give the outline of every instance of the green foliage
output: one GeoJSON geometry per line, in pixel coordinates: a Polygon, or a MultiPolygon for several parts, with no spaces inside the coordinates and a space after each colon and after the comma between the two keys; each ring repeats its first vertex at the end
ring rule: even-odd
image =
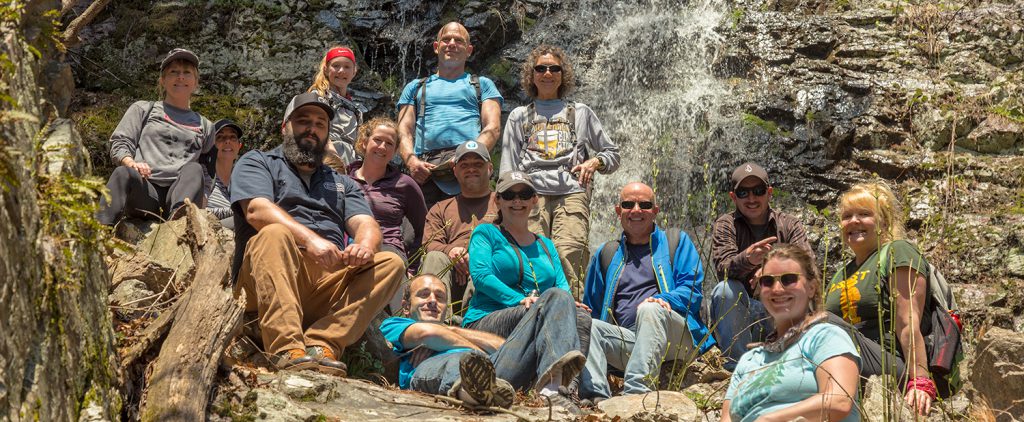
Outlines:
{"type": "Polygon", "coordinates": [[[701,412],[707,414],[708,412],[717,411],[722,409],[722,401],[718,400],[717,395],[706,395],[699,392],[691,391],[685,391],[684,394],[693,401],[701,412]]]}
{"type": "Polygon", "coordinates": [[[772,135],[791,136],[791,132],[783,130],[774,122],[763,119],[753,114],[747,113],[742,113],[742,121],[746,126],[758,128],[772,135]]]}
{"type": "Polygon", "coordinates": [[[103,176],[109,175],[116,166],[109,158],[109,139],[120,120],[124,112],[130,104],[129,100],[123,98],[112,102],[108,102],[94,108],[86,110],[76,118],[76,125],[82,138],[95,174],[103,176]]]}
{"type": "Polygon", "coordinates": [[[518,76],[514,70],[514,65],[509,61],[503,58],[491,64],[488,70],[487,76],[499,81],[508,87],[512,87],[516,86],[518,76]]]}
{"type": "Polygon", "coordinates": [[[745,13],[744,9],[740,7],[735,7],[737,8],[733,8],[729,15],[730,24],[733,29],[737,28],[740,22],[743,18],[745,13]]]}
{"type": "Polygon", "coordinates": [[[357,378],[378,381],[380,377],[384,372],[383,362],[376,356],[366,350],[365,343],[361,343],[358,348],[347,348],[342,358],[343,362],[347,365],[349,378],[357,378]]]}
{"type": "Polygon", "coordinates": [[[1007,118],[1017,123],[1024,124],[1024,109],[1017,107],[998,106],[994,106],[989,109],[991,113],[999,115],[1007,118]]]}
{"type": "Polygon", "coordinates": [[[396,75],[391,75],[382,81],[381,86],[381,91],[388,95],[392,98],[397,98],[400,96],[402,87],[400,84],[399,77],[396,75]]]}

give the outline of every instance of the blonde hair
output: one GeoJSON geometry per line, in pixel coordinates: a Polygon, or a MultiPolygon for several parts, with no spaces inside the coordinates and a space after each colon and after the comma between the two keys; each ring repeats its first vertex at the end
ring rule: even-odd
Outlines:
{"type": "Polygon", "coordinates": [[[892,190],[883,182],[867,182],[854,185],[841,195],[839,209],[840,218],[845,211],[853,209],[864,209],[872,211],[876,219],[876,224],[880,241],[884,243],[905,238],[905,232],[902,209],[901,205],[892,190]]]}
{"type": "Polygon", "coordinates": [[[534,68],[538,59],[542,56],[550,54],[558,60],[562,69],[562,77],[560,85],[557,92],[558,98],[563,98],[575,88],[575,76],[572,64],[570,63],[566,54],[561,48],[551,45],[543,44],[538,46],[531,51],[521,67],[521,73],[520,82],[521,86],[530,98],[536,98],[538,94],[537,88],[534,84],[534,68]]]}
{"type": "Polygon", "coordinates": [[[374,130],[381,126],[387,127],[393,129],[396,133],[395,137],[396,147],[399,140],[397,136],[398,129],[395,121],[387,117],[377,117],[359,126],[358,133],[358,138],[354,146],[356,152],[361,156],[365,156],[366,152],[366,144],[372,135],[374,130]]]}
{"type": "MultiPolygon", "coordinates": [[[[328,67],[327,56],[328,52],[336,48],[347,48],[351,50],[350,47],[343,45],[336,45],[327,49],[318,65],[317,72],[314,77],[313,83],[306,92],[313,92],[315,91],[321,95],[326,97],[331,89],[330,83],[327,76],[327,65],[328,67]]],[[[355,67],[358,68],[358,64],[354,63],[355,67]]]]}
{"type": "Polygon", "coordinates": [[[163,85],[162,81],[168,69],[175,65],[181,65],[192,70],[196,78],[196,86],[198,87],[200,80],[198,68],[193,62],[179,58],[172,61],[162,68],[158,77],[157,85],[158,95],[160,99],[164,98],[166,91],[163,85]]]}

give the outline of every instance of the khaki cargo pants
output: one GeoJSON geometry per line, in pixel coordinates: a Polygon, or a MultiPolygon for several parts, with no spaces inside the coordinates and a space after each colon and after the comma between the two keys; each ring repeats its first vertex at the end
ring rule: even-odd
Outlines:
{"type": "Polygon", "coordinates": [[[339,357],[345,347],[358,341],[372,320],[382,309],[397,290],[405,270],[402,259],[392,252],[380,252],[375,255],[373,262],[361,267],[347,267],[330,271],[305,258],[290,231],[284,225],[270,224],[249,240],[238,276],[238,289],[244,289],[247,299],[246,311],[257,311],[265,349],[268,353],[275,354],[291,349],[318,346],[331,347],[339,357]]]}
{"type": "Polygon", "coordinates": [[[582,299],[584,278],[590,257],[588,244],[590,220],[590,190],[586,192],[575,193],[564,195],[538,195],[538,205],[530,215],[529,228],[535,233],[540,233],[550,238],[556,247],[561,258],[564,272],[569,283],[574,297],[578,300],[582,299]]]}

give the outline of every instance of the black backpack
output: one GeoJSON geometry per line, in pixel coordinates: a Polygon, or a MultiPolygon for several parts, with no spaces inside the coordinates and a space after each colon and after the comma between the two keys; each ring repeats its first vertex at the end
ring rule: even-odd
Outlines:
{"type": "MultiPolygon", "coordinates": [[[[419,100],[414,103],[414,106],[417,110],[417,120],[424,118],[426,105],[426,83],[430,76],[418,80],[419,84],[418,93],[419,100]]],[[[470,84],[474,87],[478,102],[478,107],[482,107],[482,92],[479,77],[477,74],[470,74],[470,84]]]]}
{"type": "MultiPolygon", "coordinates": [[[[615,239],[605,243],[600,253],[600,266],[601,274],[606,274],[608,268],[614,256],[620,245],[620,239],[615,239]]],[[[674,263],[675,254],[679,244],[682,231],[678,228],[670,228],[666,230],[666,236],[669,244],[670,262],[674,263]]]]}

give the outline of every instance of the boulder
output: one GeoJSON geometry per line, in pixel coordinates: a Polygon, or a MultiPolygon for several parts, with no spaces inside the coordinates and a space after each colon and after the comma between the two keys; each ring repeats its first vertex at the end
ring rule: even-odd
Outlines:
{"type": "Polygon", "coordinates": [[[1020,148],[1024,143],[1024,124],[1001,115],[992,114],[987,117],[978,127],[974,129],[960,145],[965,148],[982,153],[1018,153],[1020,148]]]}
{"type": "Polygon", "coordinates": [[[678,421],[694,421],[701,420],[704,415],[693,401],[683,393],[671,391],[657,391],[646,394],[618,396],[600,402],[597,407],[609,418],[613,419],[618,418],[629,419],[641,413],[649,412],[674,415],[678,421]]]}
{"type": "Polygon", "coordinates": [[[974,402],[979,403],[983,399],[992,409],[997,421],[1013,421],[1024,416],[1024,381],[1024,334],[994,327],[987,330],[978,343],[971,379],[975,391],[974,402]]]}

